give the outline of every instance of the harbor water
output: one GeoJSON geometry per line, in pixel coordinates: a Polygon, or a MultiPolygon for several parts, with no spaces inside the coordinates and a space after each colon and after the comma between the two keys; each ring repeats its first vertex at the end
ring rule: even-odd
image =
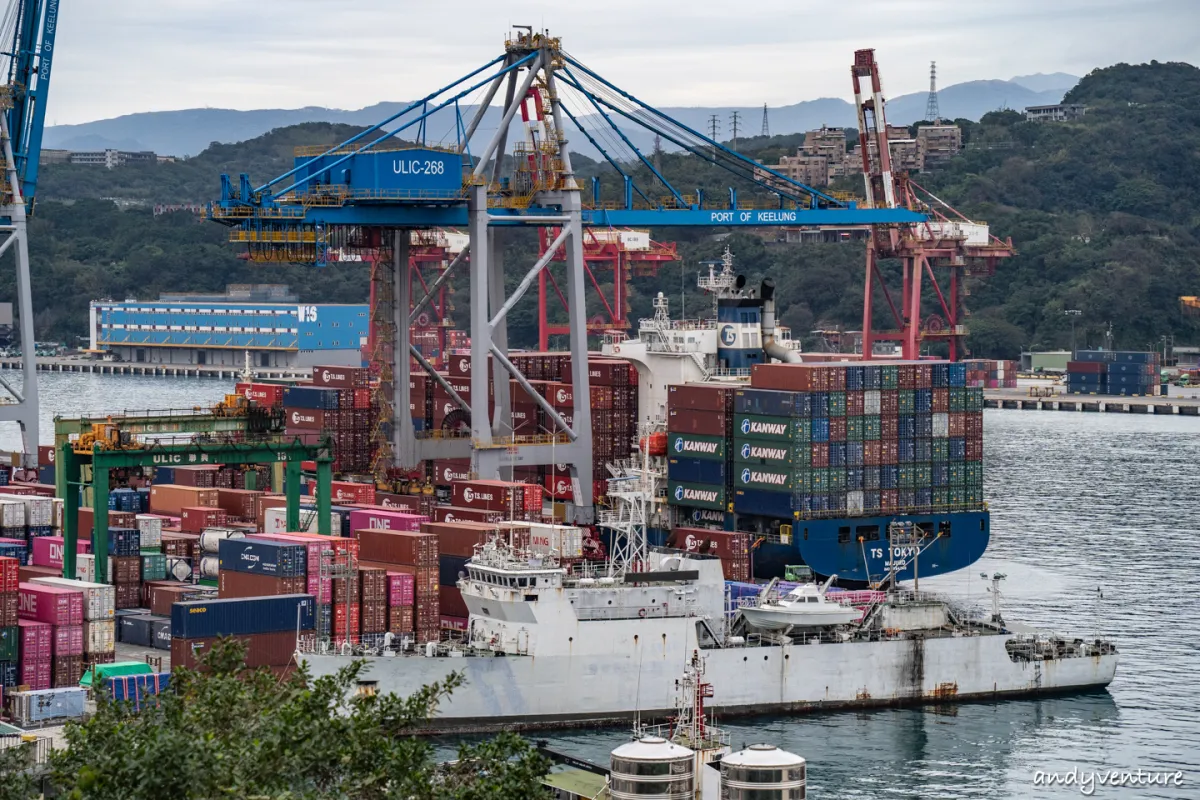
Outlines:
{"type": "MultiPolygon", "coordinates": [[[[1200,644],[1200,550],[1196,550],[1192,498],[1200,463],[1200,420],[1189,417],[988,410],[985,414],[986,496],[993,514],[991,547],[982,560],[968,570],[920,582],[923,589],[940,589],[983,609],[991,603],[983,573],[1003,572],[1001,610],[1007,619],[1070,634],[1114,639],[1123,657],[1110,691],[1078,696],[879,711],[730,720],[734,746],[767,740],[809,759],[810,796],[826,798],[984,798],[1085,796],[1078,786],[1048,788],[1035,785],[1037,773],[1085,776],[1111,770],[1183,774],[1182,786],[1109,787],[1091,783],[1095,797],[1200,798],[1200,699],[1196,676],[1200,644]]],[[[43,406],[41,443],[52,443],[52,416],[211,405],[232,388],[228,381],[42,372],[39,377],[43,406]]],[[[629,735],[622,729],[556,732],[541,736],[553,747],[599,763],[629,735]]],[[[10,450],[21,446],[14,425],[0,429],[0,448],[10,450]]]]}

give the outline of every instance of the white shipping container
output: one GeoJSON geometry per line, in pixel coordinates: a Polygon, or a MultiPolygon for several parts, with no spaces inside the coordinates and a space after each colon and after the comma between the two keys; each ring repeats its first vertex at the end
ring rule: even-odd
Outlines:
{"type": "Polygon", "coordinates": [[[60,498],[52,498],[53,509],[52,513],[53,523],[53,527],[57,530],[63,529],[64,507],[64,501],[60,498]]]}
{"type": "Polygon", "coordinates": [[[858,516],[864,514],[864,492],[860,490],[847,491],[847,514],[851,516],[858,516]]]}
{"type": "Polygon", "coordinates": [[[0,500],[0,527],[7,528],[20,528],[26,525],[25,519],[26,513],[24,503],[14,497],[13,499],[6,498],[0,500]]]}
{"type": "Polygon", "coordinates": [[[19,496],[25,508],[25,524],[34,527],[43,527],[52,526],[54,518],[52,498],[36,496],[19,496]]]}
{"type": "Polygon", "coordinates": [[[536,554],[546,554],[553,551],[563,558],[578,558],[582,556],[582,530],[577,527],[531,522],[529,526],[530,536],[530,550],[536,554]]]}
{"type": "Polygon", "coordinates": [[[148,515],[137,515],[136,524],[140,534],[140,549],[157,549],[161,547],[162,519],[148,515]]]}
{"type": "Polygon", "coordinates": [[[32,582],[64,587],[75,590],[82,591],[84,598],[84,620],[101,620],[114,618],[115,610],[115,586],[55,577],[34,578],[32,582]]]}
{"type": "Polygon", "coordinates": [[[933,438],[947,438],[949,435],[948,424],[949,414],[945,412],[936,412],[931,415],[932,419],[932,434],[933,438]]]}
{"type": "MultiPolygon", "coordinates": [[[[76,553],[76,578],[82,581],[95,583],[95,559],[93,554],[76,553]]],[[[110,560],[110,571],[111,569],[111,558],[110,560]]]]}
{"type": "Polygon", "coordinates": [[[881,414],[881,390],[866,390],[864,393],[864,415],[877,415],[881,414]]]}
{"type": "MultiPolygon", "coordinates": [[[[317,514],[313,509],[300,509],[300,531],[288,531],[286,520],[286,508],[279,507],[265,510],[264,519],[264,533],[273,534],[292,532],[319,533],[317,514]]],[[[336,511],[330,511],[331,535],[339,536],[342,529],[341,513],[336,511]]]]}
{"type": "Polygon", "coordinates": [[[85,653],[107,653],[115,651],[115,620],[105,620],[85,621],[83,625],[83,644],[85,653]]]}

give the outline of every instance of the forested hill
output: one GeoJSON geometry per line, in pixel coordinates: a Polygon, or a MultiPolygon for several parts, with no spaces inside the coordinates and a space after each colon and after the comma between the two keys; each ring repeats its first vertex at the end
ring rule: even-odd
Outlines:
{"type": "MultiPolygon", "coordinates": [[[[1200,70],[1185,64],[1119,65],[1091,72],[1065,98],[1089,106],[1079,122],[1033,125],[1013,111],[992,112],[976,123],[961,119],[967,148],[942,171],[916,177],[922,185],[969,216],[989,222],[995,234],[1012,238],[1019,252],[986,281],[972,281],[967,301],[972,350],[978,355],[1014,357],[1021,347],[1066,347],[1071,333],[1066,308],[1083,311],[1077,322],[1080,341],[1095,344],[1110,323],[1118,347],[1151,347],[1164,335],[1176,335],[1178,343],[1200,343],[1200,324],[1179,312],[1177,295],[1200,293],[1200,70]]],[[[294,145],[340,142],[359,129],[314,122],[282,129],[238,145],[215,145],[181,163],[101,169],[66,165],[45,166],[31,236],[39,338],[66,338],[86,332],[87,301],[100,297],[155,297],[159,291],[216,290],[231,282],[291,282],[305,300],[363,302],[368,294],[365,270],[353,265],[323,269],[247,265],[225,241],[226,229],[182,213],[153,217],[149,206],[122,211],[106,197],[154,203],[201,202],[219,195],[219,174],[248,171],[259,183],[290,169],[294,145]]],[[[862,244],[776,245],[748,232],[729,237],[738,265],[754,282],[768,274],[778,282],[782,319],[798,332],[839,324],[855,329],[861,325],[862,244]]],[[[636,278],[631,299],[634,316],[649,314],[651,296],[661,289],[675,298],[694,285],[699,262],[718,257],[724,244],[713,241],[709,230],[665,229],[653,232],[656,239],[679,241],[685,264],[669,266],[658,279],[636,278]]],[[[692,157],[665,153],[663,171],[681,187],[723,193],[729,177],[692,157]]],[[[738,149],[767,162],[795,150],[802,136],[742,139],[738,149]]],[[[533,343],[533,297],[527,297],[509,318],[514,343],[533,343]]],[[[600,174],[616,190],[610,167],[578,159],[582,175],[600,174]]],[[[514,241],[514,264],[533,252],[535,243],[528,237],[514,241]]],[[[0,294],[11,296],[11,274],[0,270],[0,294]]],[[[691,292],[685,302],[692,313],[707,303],[691,292]]],[[[843,188],[857,191],[860,182],[848,179],[843,188]]],[[[454,301],[464,311],[465,290],[454,301]]]]}

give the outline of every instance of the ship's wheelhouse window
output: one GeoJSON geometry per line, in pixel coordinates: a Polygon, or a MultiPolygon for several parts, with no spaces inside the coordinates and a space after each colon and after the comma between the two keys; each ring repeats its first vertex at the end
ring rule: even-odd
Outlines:
{"type": "Polygon", "coordinates": [[[535,602],[539,599],[537,594],[525,594],[523,599],[527,602],[535,602]]]}
{"type": "Polygon", "coordinates": [[[857,526],[856,531],[858,538],[868,541],[877,541],[880,537],[880,529],[878,525],[867,525],[865,526],[857,526]]]}
{"type": "Polygon", "coordinates": [[[843,526],[838,528],[838,543],[847,543],[851,541],[851,528],[848,526],[843,526]]]}
{"type": "Polygon", "coordinates": [[[805,599],[809,603],[815,603],[819,602],[819,598],[812,596],[810,596],[805,599]]]}
{"type": "Polygon", "coordinates": [[[943,538],[947,538],[951,537],[952,529],[952,524],[950,520],[944,520],[938,522],[938,534],[943,538]]]}

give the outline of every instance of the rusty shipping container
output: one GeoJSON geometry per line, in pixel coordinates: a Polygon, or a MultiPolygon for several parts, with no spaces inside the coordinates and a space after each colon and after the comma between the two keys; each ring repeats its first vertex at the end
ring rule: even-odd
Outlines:
{"type": "Polygon", "coordinates": [[[714,436],[725,436],[728,430],[731,416],[725,413],[709,410],[687,409],[669,409],[668,414],[667,428],[669,433],[687,433],[714,436]]]}
{"type": "Polygon", "coordinates": [[[366,529],[353,532],[360,544],[360,555],[363,560],[418,567],[423,566],[437,567],[439,554],[437,537],[431,534],[405,531],[388,531],[376,529],[366,529]]]}
{"type": "MultiPolygon", "coordinates": [[[[246,649],[245,664],[250,667],[287,665],[291,660],[296,648],[296,635],[294,631],[240,635],[233,638],[242,643],[246,649]]],[[[199,660],[211,650],[213,644],[218,641],[218,637],[193,639],[173,638],[171,642],[171,663],[173,668],[182,667],[204,671],[199,660]]]]}
{"type": "Polygon", "coordinates": [[[726,414],[732,412],[735,387],[709,384],[689,383],[668,386],[668,409],[711,411],[726,414]]]}
{"type": "MultiPolygon", "coordinates": [[[[219,496],[216,489],[191,487],[174,484],[155,484],[150,488],[150,510],[154,513],[176,516],[180,516],[184,508],[195,507],[217,507],[219,496]]],[[[136,527],[136,521],[128,527],[136,527]]]]}
{"type": "Polygon", "coordinates": [[[307,578],[303,576],[289,577],[281,577],[252,573],[239,572],[223,569],[218,572],[218,598],[239,598],[281,595],[302,594],[307,593],[307,578]]]}

